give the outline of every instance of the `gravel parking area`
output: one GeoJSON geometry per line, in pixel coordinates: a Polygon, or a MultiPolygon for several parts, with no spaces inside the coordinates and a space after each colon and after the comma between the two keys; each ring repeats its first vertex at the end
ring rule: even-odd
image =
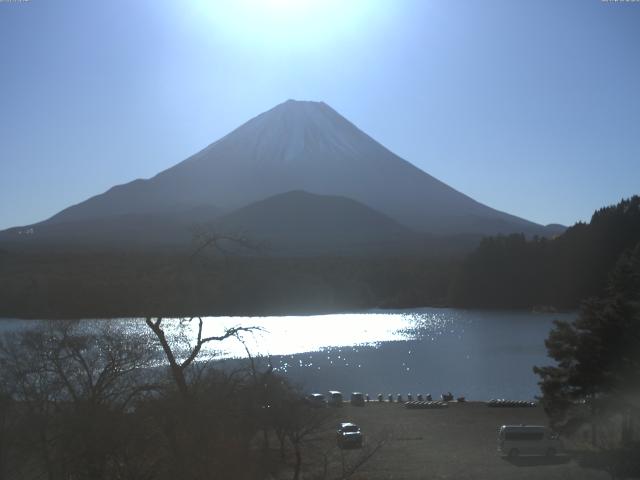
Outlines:
{"type": "MultiPolygon", "coordinates": [[[[361,427],[365,435],[365,449],[386,438],[385,443],[375,455],[361,467],[352,479],[524,479],[564,480],[568,479],[585,480],[610,478],[606,473],[581,467],[572,455],[564,453],[551,458],[532,456],[522,456],[512,460],[497,455],[496,427],[505,424],[547,424],[546,417],[541,408],[490,408],[483,402],[450,403],[447,409],[413,410],[405,408],[402,404],[369,402],[365,407],[356,407],[346,404],[341,408],[335,408],[338,421],[353,421],[361,427]]],[[[351,450],[339,453],[340,461],[355,462],[363,451],[351,450]]],[[[335,441],[335,432],[326,432],[327,442],[335,441]]]]}

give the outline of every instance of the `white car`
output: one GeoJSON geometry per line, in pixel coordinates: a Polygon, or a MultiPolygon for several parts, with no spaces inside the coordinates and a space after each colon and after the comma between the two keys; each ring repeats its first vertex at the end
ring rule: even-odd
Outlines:
{"type": "Polygon", "coordinates": [[[498,453],[512,458],[521,455],[540,455],[553,456],[562,449],[562,445],[558,435],[554,433],[547,427],[535,425],[504,425],[498,428],[498,453]]]}

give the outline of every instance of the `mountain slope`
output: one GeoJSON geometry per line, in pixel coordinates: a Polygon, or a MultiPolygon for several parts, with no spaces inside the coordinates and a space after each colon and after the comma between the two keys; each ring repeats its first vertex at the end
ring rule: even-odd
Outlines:
{"type": "Polygon", "coordinates": [[[178,211],[201,205],[215,205],[223,210],[230,211],[271,196],[294,190],[303,190],[318,194],[344,196],[358,201],[415,230],[439,234],[487,234],[520,232],[545,235],[545,227],[490,208],[453,189],[394,154],[371,138],[323,102],[302,102],[290,100],[254,118],[193,156],[147,180],[138,180],[115,187],[104,193],[60,212],[45,223],[55,223],[126,214],[178,211]]]}
{"type": "Polygon", "coordinates": [[[195,228],[203,224],[209,224],[220,216],[220,211],[214,207],[203,206],[179,211],[144,213],[131,213],[89,218],[74,219],[58,222],[43,222],[34,226],[16,227],[0,232],[0,242],[6,245],[40,248],[48,246],[77,249],[82,248],[115,248],[122,249],[158,247],[182,247],[191,245],[195,228]]]}
{"type": "Polygon", "coordinates": [[[344,197],[311,194],[303,191],[294,191],[274,196],[239,209],[219,219],[215,224],[215,231],[240,234],[258,243],[266,243],[266,252],[273,254],[308,254],[369,253],[373,251],[404,251],[414,250],[422,244],[421,236],[386,216],[354,200],[344,197]]]}

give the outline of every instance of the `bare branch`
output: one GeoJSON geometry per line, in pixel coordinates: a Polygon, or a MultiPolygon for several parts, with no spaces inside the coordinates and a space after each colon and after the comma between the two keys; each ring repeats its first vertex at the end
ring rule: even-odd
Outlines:
{"type": "MultiPolygon", "coordinates": [[[[198,317],[198,330],[196,344],[192,347],[190,352],[182,362],[179,362],[174,353],[164,331],[160,326],[161,318],[159,318],[155,321],[147,316],[146,323],[156,336],[162,347],[170,367],[172,375],[182,395],[186,397],[188,393],[187,380],[186,381],[185,371],[196,359],[205,344],[215,341],[222,341],[231,337],[237,337],[242,332],[250,332],[262,329],[259,327],[234,327],[226,330],[224,334],[219,336],[202,337],[203,321],[201,317],[198,317]]],[[[192,317],[189,322],[194,319],[192,317]]]]}
{"type": "Polygon", "coordinates": [[[245,232],[223,233],[208,230],[205,226],[197,225],[193,227],[193,239],[197,246],[190,258],[192,259],[198,256],[208,249],[212,249],[214,253],[221,254],[225,259],[230,255],[239,252],[225,248],[225,244],[229,244],[238,247],[242,250],[256,252],[256,253],[265,252],[268,248],[267,242],[258,242],[251,239],[247,236],[245,232]]]}
{"type": "Polygon", "coordinates": [[[373,447],[363,451],[362,455],[359,456],[354,463],[343,470],[341,480],[344,480],[350,478],[366,463],[386,444],[387,438],[383,438],[376,442],[373,447]]]}
{"type": "Polygon", "coordinates": [[[195,359],[205,344],[214,341],[223,341],[231,337],[238,337],[239,333],[244,332],[251,332],[256,330],[260,330],[260,327],[234,327],[226,330],[224,334],[220,336],[212,336],[204,338],[201,338],[202,326],[202,320],[200,317],[199,322],[198,340],[188,357],[184,360],[180,366],[183,369],[189,366],[195,359]]]}

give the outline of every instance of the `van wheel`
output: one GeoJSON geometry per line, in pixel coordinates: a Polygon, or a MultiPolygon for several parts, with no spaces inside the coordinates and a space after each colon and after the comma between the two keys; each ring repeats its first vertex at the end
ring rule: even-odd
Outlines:
{"type": "Polygon", "coordinates": [[[546,456],[548,457],[552,457],[556,455],[556,450],[553,448],[549,448],[546,452],[546,456]]]}
{"type": "Polygon", "coordinates": [[[508,455],[509,458],[514,458],[519,456],[519,450],[516,448],[511,448],[513,449],[509,450],[508,455]]]}

